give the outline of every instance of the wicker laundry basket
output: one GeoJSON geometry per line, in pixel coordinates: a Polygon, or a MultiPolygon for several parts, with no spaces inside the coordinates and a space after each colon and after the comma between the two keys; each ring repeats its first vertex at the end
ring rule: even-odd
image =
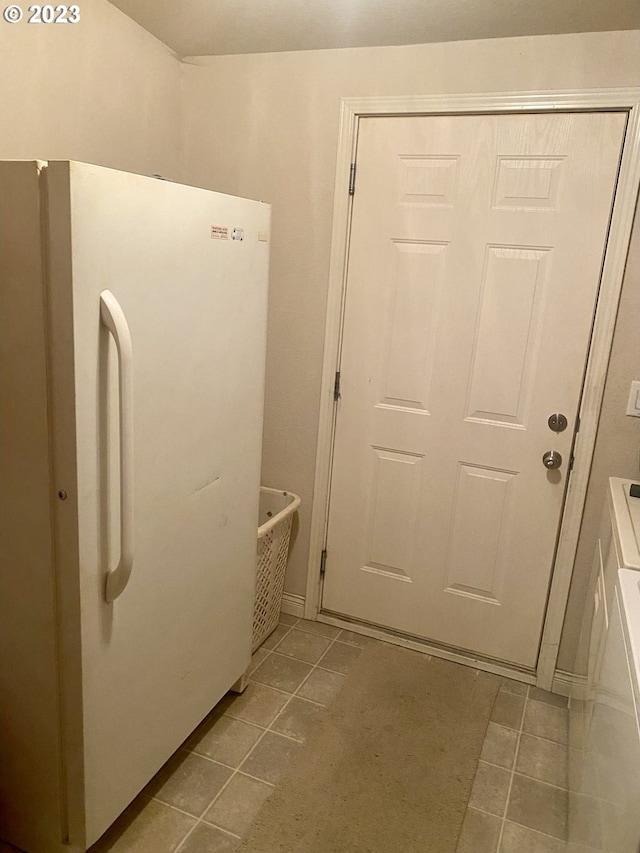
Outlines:
{"type": "Polygon", "coordinates": [[[264,487],[260,488],[259,520],[257,550],[256,588],[254,610],[252,652],[271,634],[278,624],[281,606],[293,515],[302,501],[294,493],[264,487]]]}

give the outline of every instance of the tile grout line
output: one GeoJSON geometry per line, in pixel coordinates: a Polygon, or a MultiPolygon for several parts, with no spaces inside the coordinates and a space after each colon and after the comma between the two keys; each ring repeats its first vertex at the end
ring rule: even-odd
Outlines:
{"type": "MultiPolygon", "coordinates": [[[[564,787],[547,781],[547,780],[532,776],[529,774],[519,771],[515,771],[515,775],[521,776],[532,781],[534,781],[562,791],[568,792],[568,787],[564,787]]],[[[496,764],[485,759],[481,759],[481,762],[495,768],[508,771],[513,772],[513,769],[502,765],[496,764]]],[[[519,741],[518,739],[516,750],[519,746],[519,741]]]]}
{"type": "MultiPolygon", "coordinates": [[[[153,800],[177,812],[195,820],[195,824],[190,828],[185,836],[179,841],[179,845],[181,846],[187,838],[200,822],[203,822],[220,830],[226,834],[239,839],[242,837],[231,831],[205,820],[203,817],[198,817],[195,815],[170,803],[164,801],[153,796],[153,800]]],[[[174,848],[175,852],[180,848],[174,848]]]]}
{"type": "MultiPolygon", "coordinates": [[[[204,817],[217,800],[223,793],[240,771],[240,768],[244,762],[263,739],[269,729],[258,727],[262,729],[261,733],[257,740],[241,761],[237,768],[227,768],[232,769],[232,773],[212,799],[204,808],[199,816],[191,815],[192,817],[196,817],[196,822],[189,830],[176,849],[174,853],[178,853],[184,844],[199,824],[204,823],[215,826],[204,820],[204,817]]],[[[222,831],[237,838],[242,838],[220,827],[215,827],[222,831]]],[[[200,756],[216,763],[214,759],[210,759],[206,756],[200,756]]],[[[251,777],[261,782],[265,782],[265,780],[261,780],[256,777],[251,777]]],[[[248,776],[251,774],[243,774],[248,776]]]]}
{"type": "MultiPolygon", "coordinates": [[[[290,697],[269,725],[268,730],[273,731],[272,727],[275,722],[282,714],[287,707],[291,702],[294,697],[298,696],[298,693],[311,677],[313,673],[316,669],[322,669],[319,665],[320,661],[325,657],[328,652],[337,640],[338,636],[340,636],[340,631],[335,637],[331,638],[326,637],[324,638],[330,640],[329,644],[322,654],[320,659],[314,664],[310,664],[312,668],[303,679],[298,686],[290,696],[290,697]]],[[[318,703],[314,703],[324,707],[329,707],[318,703]]],[[[312,635],[313,635],[313,632],[305,632],[312,635]]],[[[274,652],[277,648],[277,645],[273,650],[274,652]]],[[[288,657],[287,655],[281,655],[284,657],[288,657]]],[[[343,675],[343,673],[337,673],[343,675]]],[[[321,635],[315,635],[318,636],[323,636],[321,635]]],[[[271,686],[269,685],[263,685],[266,686],[271,686]]],[[[300,698],[305,698],[303,697],[297,697],[300,698]]]]}
{"type": "MultiPolygon", "coordinates": [[[[295,695],[263,683],[250,679],[249,683],[262,687],[265,687],[284,696],[291,697],[295,695]]],[[[265,729],[266,727],[254,722],[250,722],[242,717],[236,716],[230,711],[221,715],[235,720],[243,722],[261,729],[265,729]]],[[[314,700],[308,699],[305,697],[299,696],[298,698],[320,707],[328,707],[314,700]]],[[[278,712],[278,716],[285,707],[284,704],[278,712]]],[[[336,671],[322,670],[326,672],[334,672],[336,671]]]]}
{"type": "MultiPolygon", "coordinates": [[[[521,732],[528,737],[542,741],[562,748],[568,751],[570,747],[569,747],[568,743],[564,743],[548,738],[525,731],[521,732]]],[[[502,724],[489,721],[494,725],[507,729],[511,731],[519,732],[521,730],[502,724]]]]}
{"type": "MultiPolygon", "coordinates": [[[[189,837],[201,823],[212,826],[233,837],[241,840],[241,836],[238,836],[204,819],[204,817],[230,784],[237,774],[241,773],[251,778],[275,788],[274,784],[245,772],[241,769],[252,753],[262,741],[268,732],[281,736],[301,745],[304,741],[299,741],[273,729],[272,726],[281,715],[301,688],[303,687],[316,669],[320,669],[323,671],[336,672],[333,670],[327,670],[319,666],[321,661],[336,642],[342,633],[342,628],[333,638],[325,637],[323,638],[330,640],[329,644],[323,652],[321,657],[315,664],[311,664],[311,669],[303,679],[293,693],[275,688],[270,685],[262,684],[249,678],[249,683],[260,684],[275,690],[289,697],[282,707],[277,713],[267,727],[262,727],[255,723],[250,723],[246,720],[242,720],[224,712],[221,716],[228,716],[232,719],[238,719],[243,722],[253,725],[263,730],[255,743],[247,753],[239,764],[237,768],[231,768],[206,756],[203,756],[198,753],[192,753],[233,770],[232,774],[204,809],[198,818],[194,815],[188,815],[191,817],[196,817],[196,821],[179,843],[174,849],[174,853],[178,853],[183,847],[189,837]]],[[[286,628],[288,629],[272,649],[267,650],[268,652],[260,662],[252,669],[251,674],[275,652],[278,647],[298,624],[300,620],[286,628]]],[[[323,637],[324,635],[299,629],[305,633],[315,636],[323,637]]],[[[355,644],[344,643],[356,648],[363,649],[355,644]]],[[[295,660],[299,659],[286,655],[280,655],[295,660]]],[[[308,700],[321,707],[328,707],[312,701],[308,700]]],[[[337,674],[346,677],[345,673],[335,673],[337,674]]],[[[307,661],[301,661],[304,663],[310,663],[307,661]]],[[[184,811],[183,814],[190,814],[184,811]]]]}
{"type": "MultiPolygon", "coordinates": [[[[246,773],[241,769],[252,753],[262,741],[268,732],[284,737],[296,743],[302,744],[302,742],[276,731],[272,727],[275,722],[281,715],[299,691],[311,676],[315,669],[319,669],[318,663],[310,665],[312,668],[295,690],[294,692],[290,694],[281,690],[277,691],[290,696],[274,717],[269,726],[264,728],[254,723],[250,724],[262,729],[261,733],[255,744],[251,748],[244,757],[237,768],[234,768],[232,774],[206,807],[193,825],[175,849],[175,853],[179,853],[184,844],[200,823],[213,826],[230,835],[241,840],[241,837],[205,820],[204,817],[212,807],[238,773],[242,773],[247,776],[275,788],[274,784],[258,778],[246,773]]],[[[273,649],[269,649],[267,654],[254,669],[254,671],[271,655],[291,632],[297,623],[288,627],[288,629],[273,649]]],[[[330,640],[329,644],[324,651],[320,660],[324,657],[343,631],[339,631],[335,637],[332,638],[324,637],[330,640]]],[[[304,632],[312,635],[321,636],[312,632],[304,632]]],[[[283,657],[290,657],[294,660],[298,659],[285,655],[280,655],[283,657]]],[[[221,762],[215,762],[215,759],[208,759],[216,763],[221,764],[221,762]]],[[[319,703],[313,703],[323,707],[329,706],[323,706],[319,703]]],[[[262,685],[260,686],[271,687],[271,685],[262,685]]],[[[256,684],[261,684],[260,682],[252,681],[256,684]]],[[[240,719],[234,718],[229,715],[231,719],[240,719]]],[[[244,723],[249,721],[241,720],[244,723]]],[[[304,664],[309,662],[302,661],[304,664]]],[[[208,758],[206,755],[201,757],[208,758]]],[[[193,814],[189,816],[195,817],[193,814]]],[[[249,679],[250,684],[252,679],[249,679]]],[[[337,673],[343,675],[343,673],[337,673]]]]}
{"type": "MultiPolygon", "coordinates": [[[[299,691],[302,689],[316,669],[338,675],[342,677],[346,677],[346,673],[320,666],[322,660],[326,655],[330,649],[338,639],[339,635],[333,638],[323,637],[330,640],[329,646],[325,649],[319,661],[314,664],[308,661],[303,661],[297,658],[277,652],[277,646],[269,652],[278,654],[282,657],[292,660],[296,660],[309,665],[311,669],[303,679],[296,689],[291,693],[280,688],[250,678],[248,683],[253,683],[275,691],[289,697],[267,728],[263,727],[256,723],[249,723],[261,728],[265,728],[283,736],[289,737],[271,728],[271,727],[288,705],[294,697],[302,699],[320,707],[329,707],[306,697],[298,696],[299,691]]],[[[235,717],[231,711],[225,711],[223,715],[235,719],[245,722],[250,722],[239,717],[235,717]]],[[[344,643],[350,647],[359,648],[362,652],[362,647],[344,643]]],[[[269,655],[268,654],[258,666],[266,660],[269,655]]],[[[313,632],[306,632],[313,636],[313,632]]],[[[285,639],[284,636],[281,641],[285,639]]],[[[295,738],[289,738],[295,740],[295,738]]]]}
{"type": "MultiPolygon", "coordinates": [[[[179,853],[183,848],[188,839],[200,824],[207,822],[202,820],[202,818],[196,818],[194,823],[180,841],[176,847],[174,847],[173,853],[179,853]]],[[[220,830],[229,835],[240,840],[240,837],[230,833],[228,833],[224,830],[220,830]]],[[[185,811],[180,813],[188,814],[185,811]]],[[[190,817],[195,817],[194,815],[190,815],[190,817]]],[[[215,828],[222,829],[217,827],[215,828]]]]}
{"type": "MultiPolygon", "coordinates": [[[[533,833],[535,833],[556,841],[564,842],[564,840],[541,830],[533,828],[514,820],[509,819],[508,823],[512,823],[520,827],[533,833]]],[[[468,806],[472,809],[490,817],[496,818],[500,819],[499,816],[478,806],[468,806]]]]}
{"type": "MultiPolygon", "coordinates": [[[[240,771],[240,768],[252,752],[263,739],[268,729],[261,726],[256,726],[262,730],[261,733],[257,740],[236,768],[228,768],[232,769],[232,773],[227,780],[201,813],[199,817],[196,818],[196,821],[183,838],[175,849],[175,853],[179,853],[182,848],[189,837],[195,830],[197,826],[203,823],[208,825],[215,826],[214,824],[210,824],[204,820],[204,817],[217,800],[223,793],[240,771]]],[[[267,654],[259,664],[257,664],[253,671],[263,662],[268,658],[273,650],[269,649],[267,654]]],[[[240,839],[242,838],[221,828],[223,827],[215,827],[236,838],[240,839]]],[[[290,633],[293,627],[288,625],[288,629],[279,642],[290,633]]],[[[266,780],[260,780],[252,776],[258,781],[264,782],[266,780]]],[[[284,708],[288,704],[288,700],[283,707],[284,708]]],[[[225,712],[220,716],[226,716],[225,712]]],[[[247,681],[251,682],[250,677],[247,681]]],[[[240,722],[249,722],[245,720],[240,722]]],[[[208,756],[200,756],[206,758],[208,756]]],[[[251,774],[243,774],[248,776],[251,774]]],[[[230,717],[233,719],[238,719],[236,718],[230,717]]],[[[280,712],[278,712],[277,718],[280,712]]],[[[195,818],[195,815],[191,816],[195,818]]]]}
{"type": "MultiPolygon", "coordinates": [[[[288,694],[289,698],[275,716],[263,734],[241,762],[236,772],[241,772],[241,768],[250,756],[253,751],[262,740],[268,731],[274,734],[286,737],[288,737],[272,728],[275,722],[279,719],[291,702],[311,677],[315,670],[322,669],[319,665],[322,660],[337,641],[343,630],[339,630],[337,634],[332,638],[324,637],[330,641],[319,660],[315,664],[311,664],[311,669],[291,694],[288,694]]],[[[298,622],[291,626],[289,631],[287,632],[270,652],[271,653],[277,653],[277,649],[278,647],[296,626],[299,623],[299,619],[298,622]]],[[[313,632],[303,632],[314,636],[318,636],[322,637],[324,635],[313,632]]],[[[300,744],[305,743],[292,738],[288,739],[300,744]]],[[[314,703],[321,707],[330,707],[327,705],[323,705],[320,703],[314,703]]],[[[261,685],[275,689],[271,685],[261,685]]],[[[209,808],[215,803],[216,797],[212,802],[209,808]]],[[[340,675],[345,676],[345,673],[336,673],[340,675]]],[[[289,655],[280,655],[283,657],[290,657],[289,655]]],[[[301,661],[304,663],[310,663],[307,661],[301,661]]],[[[217,796],[219,796],[222,792],[221,790],[217,796]]],[[[261,682],[253,682],[259,684],[261,682]]],[[[336,697],[332,697],[332,701],[336,697]]],[[[298,659],[291,657],[294,660],[298,659]]],[[[281,691],[280,692],[285,693],[285,691],[281,691]]]]}
{"type": "MultiPolygon", "coordinates": [[[[322,661],[334,644],[338,641],[341,631],[334,637],[330,638],[314,632],[303,632],[315,636],[319,636],[329,640],[329,644],[322,654],[320,658],[315,664],[308,661],[300,661],[311,666],[311,669],[303,679],[296,689],[290,695],[289,699],[278,713],[270,725],[279,717],[293,698],[297,696],[299,692],[304,686],[310,678],[316,669],[346,677],[346,673],[342,673],[335,670],[328,669],[320,665],[322,661]]],[[[294,660],[301,660],[291,656],[276,652],[277,648],[284,639],[284,636],[281,641],[276,645],[272,651],[286,658],[294,660]]],[[[271,689],[279,690],[271,685],[255,682],[271,689]]],[[[324,707],[329,707],[317,702],[313,703],[324,707]]],[[[344,644],[357,648],[362,648],[351,644],[344,644]]],[[[280,690],[279,692],[288,693],[285,691],[280,690]]],[[[305,700],[313,702],[315,700],[305,700]]],[[[297,697],[301,699],[306,697],[297,697]]]]}
{"type": "MultiPolygon", "coordinates": [[[[192,815],[190,816],[195,818],[195,822],[182,839],[179,844],[175,849],[174,853],[179,853],[185,843],[189,837],[201,823],[208,823],[204,820],[204,816],[220,794],[224,791],[231,781],[235,776],[237,771],[234,770],[229,778],[208,805],[203,810],[199,817],[192,815]]],[[[223,829],[220,827],[216,827],[225,833],[239,839],[240,837],[223,829]]]]}
{"type": "Polygon", "coordinates": [[[521,716],[516,745],[506,799],[502,818],[501,822],[500,831],[496,847],[496,853],[500,853],[508,809],[510,800],[518,755],[519,751],[524,719],[528,702],[529,688],[527,688],[524,698],[523,708],[521,716]]]}

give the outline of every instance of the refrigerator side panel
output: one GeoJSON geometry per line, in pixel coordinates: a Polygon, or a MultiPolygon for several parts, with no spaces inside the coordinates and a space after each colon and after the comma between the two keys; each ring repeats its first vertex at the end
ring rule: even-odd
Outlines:
{"type": "Polygon", "coordinates": [[[0,524],[0,836],[25,850],[36,852],[58,849],[65,835],[61,762],[57,643],[48,410],[44,283],[44,262],[41,240],[40,172],[43,164],[23,161],[0,163],[0,274],[2,279],[0,314],[1,367],[0,386],[2,428],[0,458],[1,501],[0,524]]]}
{"type": "Polygon", "coordinates": [[[82,682],[86,832],[87,845],[99,837],[242,674],[249,662],[255,573],[265,355],[269,209],[265,204],[74,162],[70,166],[72,237],[76,444],[82,632],[82,682]],[[122,368],[132,381],[133,467],[132,505],[128,505],[119,472],[128,426],[119,422],[119,361],[112,332],[101,307],[101,293],[107,290],[124,340],[126,323],[131,342],[131,358],[125,354],[122,368]],[[105,593],[105,577],[121,563],[121,514],[133,522],[133,563],[129,582],[112,601],[105,593]]]}
{"type": "Polygon", "coordinates": [[[67,843],[85,849],[86,828],[85,821],[84,713],[83,704],[79,542],[79,515],[82,498],[78,485],[75,359],[70,179],[70,163],[49,161],[45,172],[47,211],[46,217],[48,340],[50,372],[50,409],[54,523],[56,593],[60,687],[61,731],[63,781],[65,798],[67,843]]]}

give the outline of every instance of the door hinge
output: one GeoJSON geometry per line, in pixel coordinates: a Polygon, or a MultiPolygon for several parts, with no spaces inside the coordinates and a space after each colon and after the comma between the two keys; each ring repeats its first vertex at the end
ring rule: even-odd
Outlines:
{"type": "Polygon", "coordinates": [[[340,371],[337,371],[335,375],[333,396],[336,403],[340,399],[341,395],[340,384],[340,371]]]}
{"type": "Polygon", "coordinates": [[[576,425],[575,430],[577,433],[580,429],[581,421],[580,415],[577,415],[576,421],[576,425]]]}
{"type": "Polygon", "coordinates": [[[570,455],[568,470],[572,472],[574,465],[575,457],[573,453],[571,453],[571,457],[570,455]]]}
{"type": "Polygon", "coordinates": [[[320,570],[320,574],[323,575],[325,574],[326,566],[327,554],[327,550],[323,549],[321,556],[320,570]]]}
{"type": "Polygon", "coordinates": [[[355,192],[356,163],[352,163],[350,167],[349,190],[349,195],[353,196],[355,192]]]}

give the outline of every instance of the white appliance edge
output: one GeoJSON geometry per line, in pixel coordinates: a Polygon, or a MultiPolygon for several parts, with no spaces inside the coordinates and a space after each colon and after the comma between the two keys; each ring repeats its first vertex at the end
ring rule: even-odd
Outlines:
{"type": "Polygon", "coordinates": [[[601,523],[593,570],[594,606],[591,622],[586,617],[583,629],[589,645],[586,702],[573,697],[570,702],[569,800],[568,853],[637,853],[640,848],[640,672],[640,556],[638,549],[640,526],[640,500],[629,496],[630,480],[611,478],[601,523]]]}

